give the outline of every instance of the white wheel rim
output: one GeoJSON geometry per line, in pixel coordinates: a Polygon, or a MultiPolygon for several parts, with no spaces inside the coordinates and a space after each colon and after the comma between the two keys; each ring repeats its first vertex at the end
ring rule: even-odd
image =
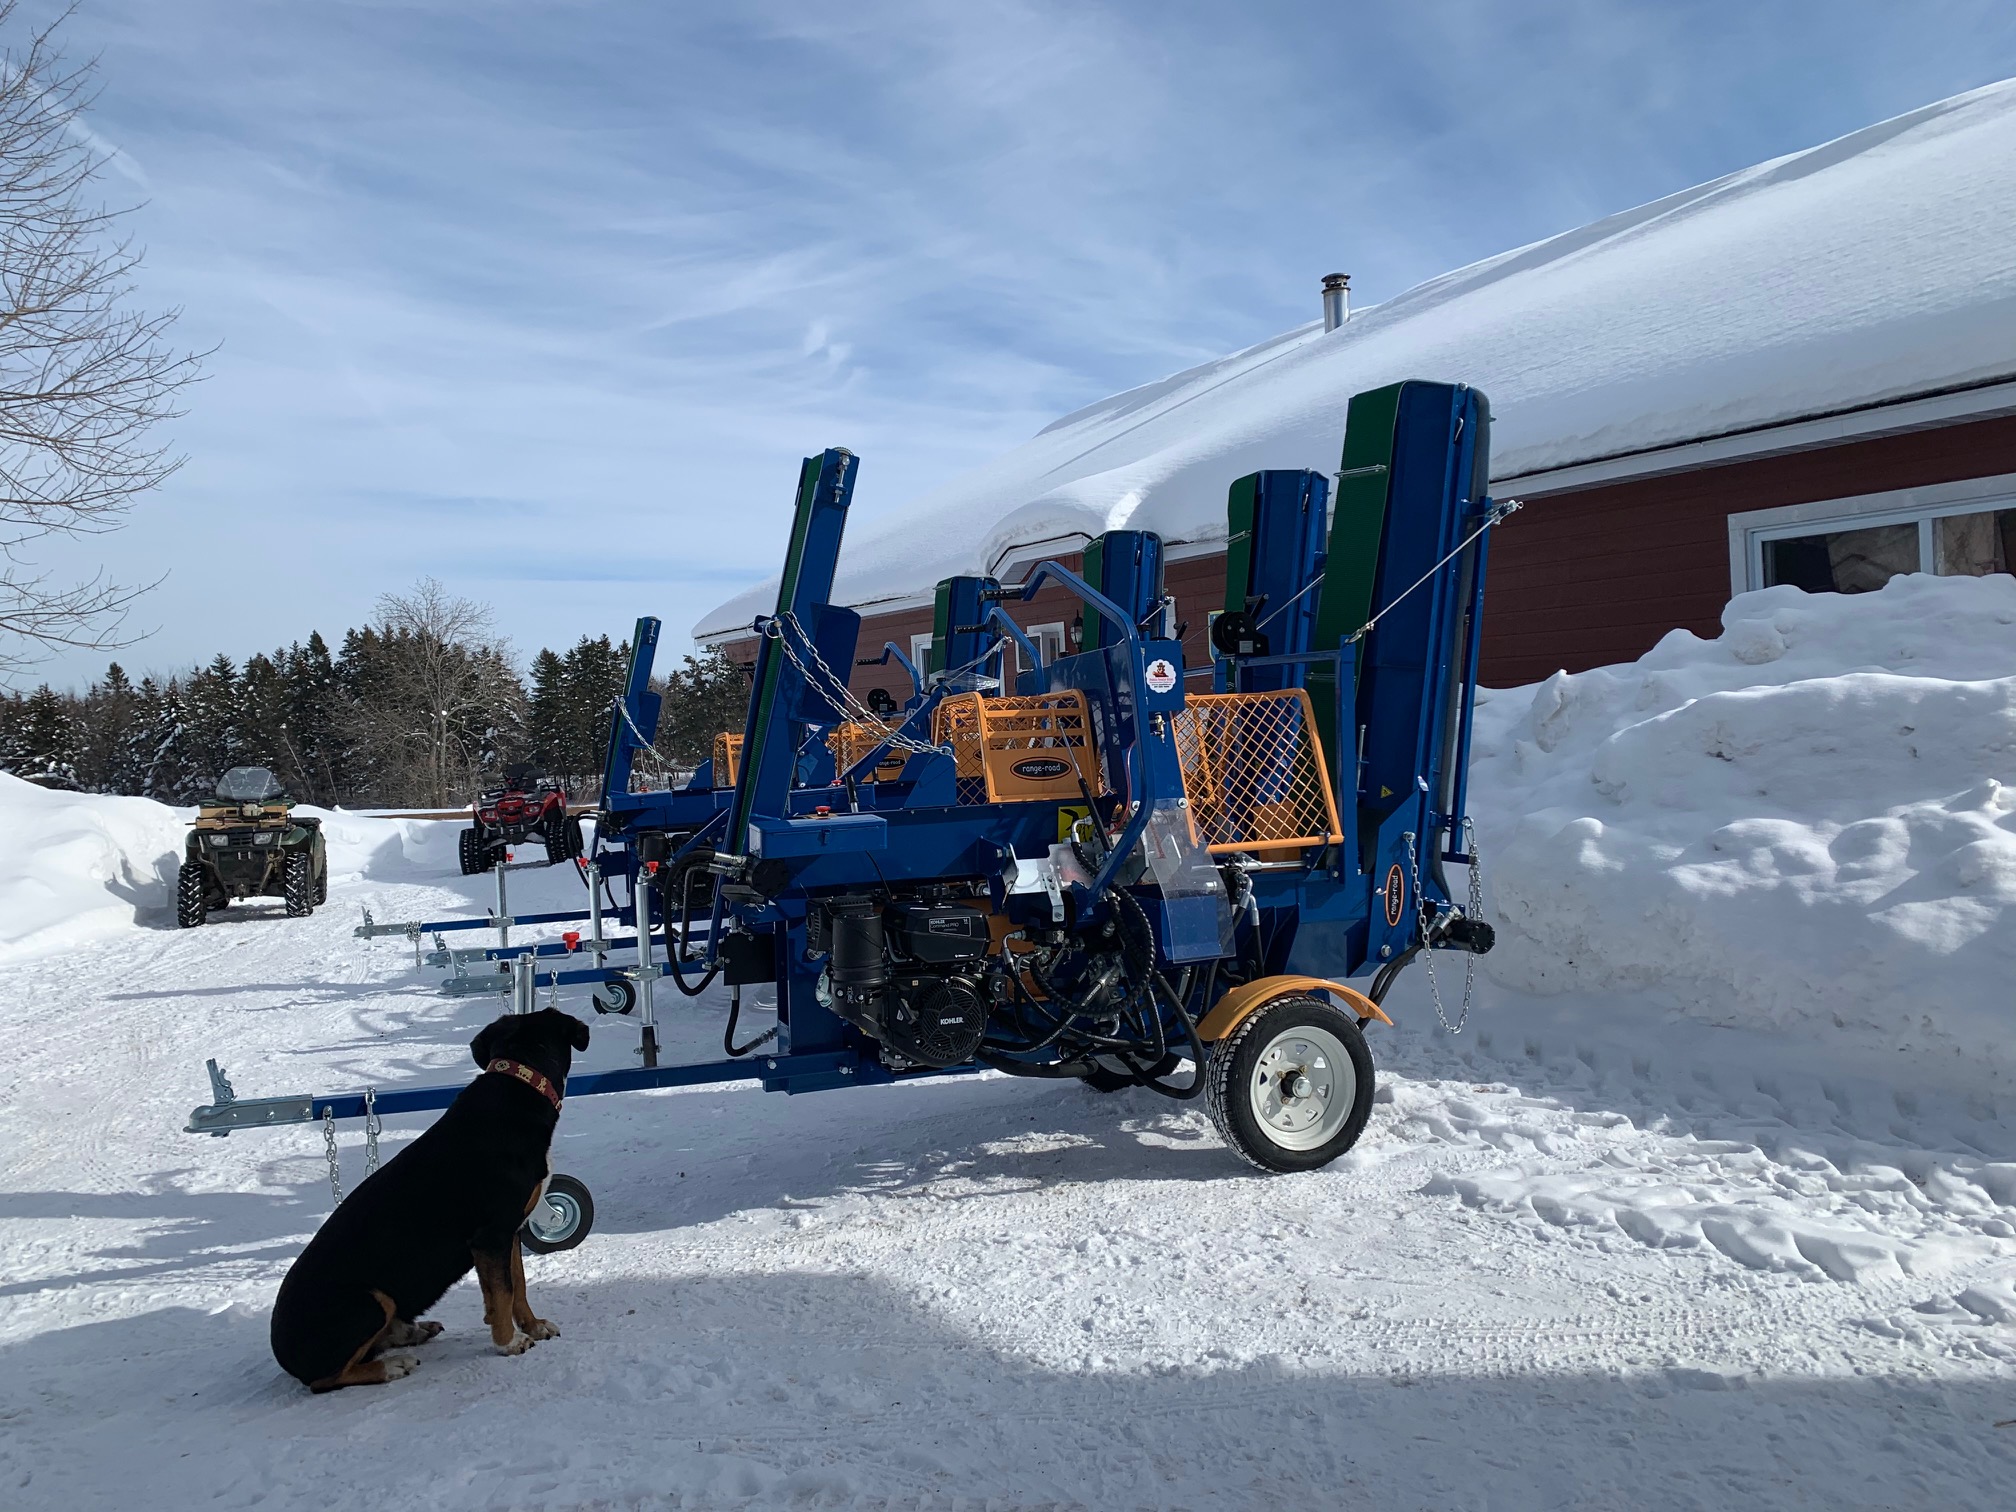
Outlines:
{"type": "Polygon", "coordinates": [[[578,1226],[581,1214],[579,1206],[572,1197],[564,1193],[549,1191],[526,1224],[538,1242],[553,1244],[564,1241],[578,1226]]]}
{"type": "Polygon", "coordinates": [[[1250,1108],[1259,1129],[1272,1144],[1287,1150],[1307,1152],[1331,1141],[1346,1124],[1357,1097],[1354,1066],[1342,1041],[1326,1030],[1308,1025],[1285,1029],[1268,1042],[1256,1062],[1247,1087],[1250,1108]]]}

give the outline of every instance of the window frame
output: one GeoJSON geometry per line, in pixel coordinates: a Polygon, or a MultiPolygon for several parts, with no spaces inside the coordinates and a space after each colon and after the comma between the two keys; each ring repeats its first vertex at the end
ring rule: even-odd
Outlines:
{"type": "Polygon", "coordinates": [[[1731,596],[1765,587],[1764,548],[1766,542],[1892,524],[1916,524],[1921,572],[1932,572],[1936,567],[1933,521],[1944,517],[2016,509],[2016,473],[2003,473],[1943,484],[1836,498],[1768,509],[1731,513],[1727,518],[1731,596]]]}

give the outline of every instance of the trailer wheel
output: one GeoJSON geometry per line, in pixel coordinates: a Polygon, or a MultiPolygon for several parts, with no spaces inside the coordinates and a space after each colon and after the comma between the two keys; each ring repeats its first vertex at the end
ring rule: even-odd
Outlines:
{"type": "Polygon", "coordinates": [[[206,894],[207,881],[202,864],[185,862],[179,868],[177,882],[177,923],[180,928],[198,927],[204,923],[208,912],[206,894]]]}
{"type": "Polygon", "coordinates": [[[460,831],[458,855],[461,873],[465,875],[472,875],[484,870],[476,828],[468,827],[460,831]]]}
{"type": "Polygon", "coordinates": [[[591,996],[592,1005],[598,1013],[624,1015],[630,1014],[636,1008],[637,992],[635,985],[629,981],[621,979],[602,983],[591,996]]]}
{"type": "Polygon", "coordinates": [[[1267,1004],[1212,1050],[1207,1076],[1208,1101],[1215,1124],[1228,1145],[1247,1162],[1270,1173],[1318,1169],[1349,1149],[1359,1138],[1370,1115],[1375,1089],[1374,1068],[1361,1031],[1353,1017],[1314,997],[1290,994],[1267,1004]]]}
{"type": "Polygon", "coordinates": [[[285,857],[283,865],[283,896],[286,915],[290,917],[305,917],[312,914],[315,904],[315,882],[312,856],[298,852],[285,857]]]}
{"type": "Polygon", "coordinates": [[[570,1176],[555,1174],[549,1178],[544,1199],[535,1204],[522,1229],[521,1236],[524,1247],[536,1253],[552,1253],[577,1247],[593,1228],[594,1202],[585,1184],[570,1176]]]}
{"type": "Polygon", "coordinates": [[[544,825],[543,836],[548,864],[558,865],[567,862],[579,853],[579,830],[569,830],[573,822],[563,813],[556,816],[549,816],[544,825]]]}

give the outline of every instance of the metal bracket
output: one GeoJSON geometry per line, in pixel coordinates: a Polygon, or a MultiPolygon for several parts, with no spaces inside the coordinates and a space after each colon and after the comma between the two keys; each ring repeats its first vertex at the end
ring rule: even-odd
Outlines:
{"type": "Polygon", "coordinates": [[[238,1100],[228,1077],[214,1057],[206,1062],[214,1103],[193,1109],[185,1132],[224,1137],[234,1128],[261,1127],[312,1121],[312,1094],[262,1099],[238,1100]]]}

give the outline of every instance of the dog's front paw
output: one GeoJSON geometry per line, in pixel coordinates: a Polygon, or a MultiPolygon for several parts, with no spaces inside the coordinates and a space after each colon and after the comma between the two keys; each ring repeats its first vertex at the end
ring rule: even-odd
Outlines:
{"type": "Polygon", "coordinates": [[[560,1333],[557,1325],[547,1320],[534,1318],[524,1331],[532,1340],[544,1340],[558,1337],[560,1333]]]}
{"type": "Polygon", "coordinates": [[[499,1353],[508,1356],[516,1356],[522,1354],[531,1348],[536,1341],[536,1336],[529,1333],[521,1332],[514,1335],[509,1342],[497,1346],[499,1353]]]}
{"type": "Polygon", "coordinates": [[[417,1342],[427,1342],[441,1334],[444,1330],[444,1325],[438,1321],[429,1320],[420,1322],[416,1326],[420,1333],[420,1338],[417,1342]]]}
{"type": "Polygon", "coordinates": [[[403,1354],[385,1355],[381,1359],[385,1381],[397,1380],[409,1375],[416,1369],[419,1362],[415,1356],[403,1354]]]}

